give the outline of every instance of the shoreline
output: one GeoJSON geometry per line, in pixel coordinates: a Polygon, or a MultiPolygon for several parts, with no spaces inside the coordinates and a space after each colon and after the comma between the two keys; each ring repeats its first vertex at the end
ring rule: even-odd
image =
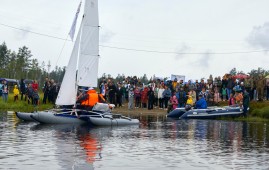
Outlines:
{"type": "MultiPolygon", "coordinates": [[[[224,120],[230,120],[251,121],[269,121],[269,101],[265,101],[261,102],[251,101],[250,104],[250,108],[247,119],[242,117],[231,119],[221,119],[224,120]]],[[[151,110],[146,109],[148,108],[136,108],[129,110],[128,107],[128,103],[123,103],[123,107],[119,107],[113,108],[112,113],[119,114],[121,114],[125,116],[136,117],[147,116],[166,117],[167,113],[167,110],[161,109],[160,110],[157,106],[151,110]]],[[[6,103],[0,100],[0,111],[6,113],[11,111],[16,112],[20,111],[23,112],[32,112],[36,110],[47,110],[53,108],[53,104],[41,104],[36,107],[24,101],[12,102],[12,100],[10,100],[6,103]]],[[[226,102],[221,102],[217,105],[220,106],[224,106],[228,103],[226,102]]]]}

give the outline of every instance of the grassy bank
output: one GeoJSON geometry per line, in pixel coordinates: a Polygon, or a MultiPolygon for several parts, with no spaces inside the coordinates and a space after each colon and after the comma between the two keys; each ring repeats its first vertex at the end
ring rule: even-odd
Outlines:
{"type": "MultiPolygon", "coordinates": [[[[27,112],[32,112],[37,109],[38,110],[44,110],[52,108],[54,106],[51,104],[40,104],[36,107],[35,108],[32,104],[28,104],[28,101],[20,100],[20,96],[19,97],[19,101],[18,99],[15,103],[14,100],[13,94],[9,94],[7,103],[6,101],[5,103],[1,97],[0,100],[0,111],[3,112],[9,111],[13,111],[18,112],[16,111],[27,112]]],[[[43,94],[39,94],[40,95],[43,99],[43,94]]]]}

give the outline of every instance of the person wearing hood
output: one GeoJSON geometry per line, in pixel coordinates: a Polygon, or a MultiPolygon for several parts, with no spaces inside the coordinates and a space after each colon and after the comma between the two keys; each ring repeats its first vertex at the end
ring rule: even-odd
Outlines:
{"type": "Polygon", "coordinates": [[[18,99],[19,94],[19,90],[17,85],[15,85],[13,91],[14,97],[14,101],[15,103],[18,99]]]}
{"type": "Polygon", "coordinates": [[[207,109],[207,103],[204,97],[202,97],[204,96],[200,94],[199,96],[199,100],[196,102],[196,106],[194,106],[198,109],[207,109]]]}

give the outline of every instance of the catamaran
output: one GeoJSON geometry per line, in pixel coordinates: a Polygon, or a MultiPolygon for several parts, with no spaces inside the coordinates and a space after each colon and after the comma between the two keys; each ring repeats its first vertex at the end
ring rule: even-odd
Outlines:
{"type": "MultiPolygon", "coordinates": [[[[67,124],[78,124],[89,123],[100,126],[113,125],[120,125],[139,124],[139,120],[119,115],[112,114],[108,104],[103,104],[97,103],[95,107],[91,110],[70,108],[68,109],[64,106],[75,106],[78,87],[97,87],[99,55],[99,30],[98,7],[98,0],[85,0],[83,17],[81,23],[74,45],[59,92],[56,101],[56,105],[61,107],[63,109],[54,109],[43,111],[39,111],[29,114],[30,118],[41,123],[67,124]]],[[[18,112],[17,115],[23,114],[22,112],[18,112]]]]}

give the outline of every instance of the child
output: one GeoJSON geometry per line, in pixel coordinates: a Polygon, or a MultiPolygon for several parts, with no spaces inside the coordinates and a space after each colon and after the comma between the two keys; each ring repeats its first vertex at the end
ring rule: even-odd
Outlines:
{"type": "Polygon", "coordinates": [[[243,103],[243,96],[241,91],[236,91],[234,96],[236,104],[240,105],[241,107],[243,103]]]}
{"type": "MultiPolygon", "coordinates": [[[[227,98],[227,90],[225,86],[223,86],[222,91],[222,98],[224,102],[227,98]]],[[[230,97],[230,96],[229,95],[229,97],[230,97]]]]}
{"type": "Polygon", "coordinates": [[[37,89],[34,89],[32,95],[33,101],[33,105],[36,106],[38,105],[39,101],[39,95],[37,89]]]}
{"type": "Polygon", "coordinates": [[[214,94],[214,103],[217,104],[221,101],[220,96],[218,89],[217,88],[214,94]]]}
{"type": "Polygon", "coordinates": [[[16,102],[18,100],[19,90],[17,86],[18,85],[15,85],[13,90],[14,96],[14,102],[16,102]]]}
{"type": "Polygon", "coordinates": [[[171,96],[171,100],[170,98],[172,106],[172,110],[176,109],[178,105],[178,100],[176,96],[175,94],[172,98],[171,96]]]}
{"type": "Polygon", "coordinates": [[[191,95],[188,95],[188,98],[186,104],[187,105],[193,106],[193,99],[191,95]]]}
{"type": "Polygon", "coordinates": [[[193,100],[193,95],[192,97],[191,93],[189,93],[188,97],[185,108],[186,111],[190,110],[194,103],[193,100]]]}
{"type": "Polygon", "coordinates": [[[235,105],[235,99],[233,95],[233,93],[231,93],[229,98],[229,102],[228,105],[231,106],[235,105]]]}

